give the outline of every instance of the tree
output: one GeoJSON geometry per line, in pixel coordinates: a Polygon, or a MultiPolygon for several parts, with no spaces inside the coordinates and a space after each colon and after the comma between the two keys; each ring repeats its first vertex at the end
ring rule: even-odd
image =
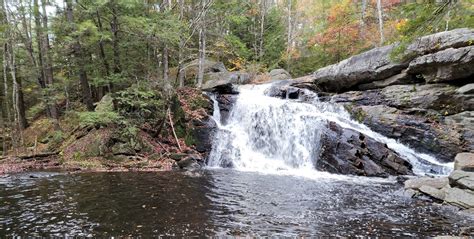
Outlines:
{"type": "Polygon", "coordinates": [[[383,18],[382,5],[381,0],[377,0],[377,7],[378,19],[379,25],[380,41],[380,45],[384,45],[383,44],[385,40],[384,38],[383,25],[383,18]]]}
{"type": "MultiPolygon", "coordinates": [[[[76,39],[72,44],[72,56],[76,61],[76,63],[79,69],[79,79],[82,91],[83,102],[86,106],[89,111],[93,111],[94,109],[92,96],[87,74],[85,67],[85,55],[80,42],[80,33],[76,35],[76,39]]],[[[77,29],[76,28],[74,20],[72,0],[66,0],[66,10],[67,20],[70,25],[71,34],[74,34],[77,29]]]]}

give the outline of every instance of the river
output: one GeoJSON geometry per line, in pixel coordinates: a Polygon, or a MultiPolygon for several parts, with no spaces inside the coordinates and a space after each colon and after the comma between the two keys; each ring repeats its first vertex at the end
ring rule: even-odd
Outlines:
{"type": "Polygon", "coordinates": [[[463,226],[472,225],[473,220],[458,215],[455,208],[438,205],[404,196],[401,185],[392,179],[371,179],[356,177],[336,177],[324,174],[318,179],[238,171],[230,169],[212,169],[195,172],[126,173],[79,173],[75,174],[42,172],[17,174],[0,179],[0,235],[73,236],[202,236],[206,235],[297,236],[333,235],[346,236],[431,236],[457,234],[463,226]]]}

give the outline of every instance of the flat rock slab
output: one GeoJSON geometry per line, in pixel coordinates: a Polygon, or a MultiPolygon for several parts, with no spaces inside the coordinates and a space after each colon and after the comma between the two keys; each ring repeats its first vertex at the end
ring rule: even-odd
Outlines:
{"type": "Polygon", "coordinates": [[[321,90],[328,92],[340,92],[357,85],[385,79],[401,72],[408,65],[405,63],[398,63],[390,61],[390,52],[394,49],[395,45],[389,45],[387,46],[379,47],[349,58],[333,65],[322,68],[314,73],[314,82],[321,90]]]}
{"type": "Polygon", "coordinates": [[[474,192],[469,190],[465,190],[458,188],[446,188],[442,190],[444,190],[446,194],[444,201],[450,204],[458,206],[465,208],[474,208],[474,192]]]}
{"type": "Polygon", "coordinates": [[[454,186],[458,186],[458,187],[467,189],[474,190],[474,172],[469,172],[458,170],[454,170],[449,177],[450,184],[454,186]]]}
{"type": "Polygon", "coordinates": [[[444,200],[445,196],[445,192],[441,190],[430,186],[424,185],[422,185],[419,189],[419,191],[433,198],[440,200],[444,200]]]}
{"type": "Polygon", "coordinates": [[[470,83],[470,84],[465,85],[461,87],[458,90],[457,88],[457,93],[462,94],[474,94],[474,83],[470,83]]]}
{"type": "Polygon", "coordinates": [[[444,177],[436,178],[424,177],[420,177],[422,178],[416,178],[405,181],[405,189],[418,189],[418,190],[423,186],[429,186],[435,189],[440,189],[450,184],[448,178],[444,177]]]}
{"type": "Polygon", "coordinates": [[[472,66],[474,63],[474,46],[466,46],[468,47],[456,48],[450,48],[431,54],[421,56],[410,62],[407,73],[415,75],[422,74],[428,84],[429,83],[446,82],[460,79],[464,79],[474,74],[474,69],[472,66]]]}
{"type": "Polygon", "coordinates": [[[458,153],[455,158],[454,169],[457,170],[470,171],[474,172],[474,153],[458,153]]]}
{"type": "Polygon", "coordinates": [[[474,29],[464,28],[460,28],[447,31],[441,32],[421,37],[417,39],[411,44],[407,48],[407,54],[417,56],[435,52],[449,48],[457,48],[471,45],[474,40],[474,29]]]}

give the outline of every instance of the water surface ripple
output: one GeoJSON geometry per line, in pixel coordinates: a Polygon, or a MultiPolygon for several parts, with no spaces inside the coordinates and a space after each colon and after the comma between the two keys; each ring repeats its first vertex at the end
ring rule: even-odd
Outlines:
{"type": "Polygon", "coordinates": [[[473,219],[459,216],[452,207],[441,206],[403,196],[400,184],[381,180],[362,180],[356,176],[339,179],[323,177],[312,179],[280,175],[269,175],[225,169],[215,169],[190,173],[174,172],[152,173],[82,173],[78,174],[26,173],[13,175],[7,178],[0,178],[0,235],[63,236],[67,235],[84,236],[210,236],[214,235],[297,236],[331,235],[348,236],[422,236],[457,235],[462,227],[474,224],[473,219]]]}

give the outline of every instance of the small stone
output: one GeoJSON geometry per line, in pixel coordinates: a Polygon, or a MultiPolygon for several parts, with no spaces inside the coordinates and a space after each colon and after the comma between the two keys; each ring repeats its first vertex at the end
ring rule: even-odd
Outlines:
{"type": "Polygon", "coordinates": [[[436,178],[424,177],[420,177],[422,178],[416,178],[405,181],[405,189],[420,189],[420,187],[425,186],[423,185],[432,187],[436,189],[440,189],[449,184],[449,182],[448,178],[444,177],[436,178]]]}
{"type": "Polygon", "coordinates": [[[474,172],[474,153],[460,153],[456,155],[454,165],[454,169],[457,170],[469,171],[474,172]]]}
{"type": "Polygon", "coordinates": [[[185,158],[184,158],[178,162],[178,166],[182,169],[189,169],[187,170],[194,169],[199,169],[200,167],[199,163],[198,163],[196,158],[192,157],[192,155],[185,158]]]}

